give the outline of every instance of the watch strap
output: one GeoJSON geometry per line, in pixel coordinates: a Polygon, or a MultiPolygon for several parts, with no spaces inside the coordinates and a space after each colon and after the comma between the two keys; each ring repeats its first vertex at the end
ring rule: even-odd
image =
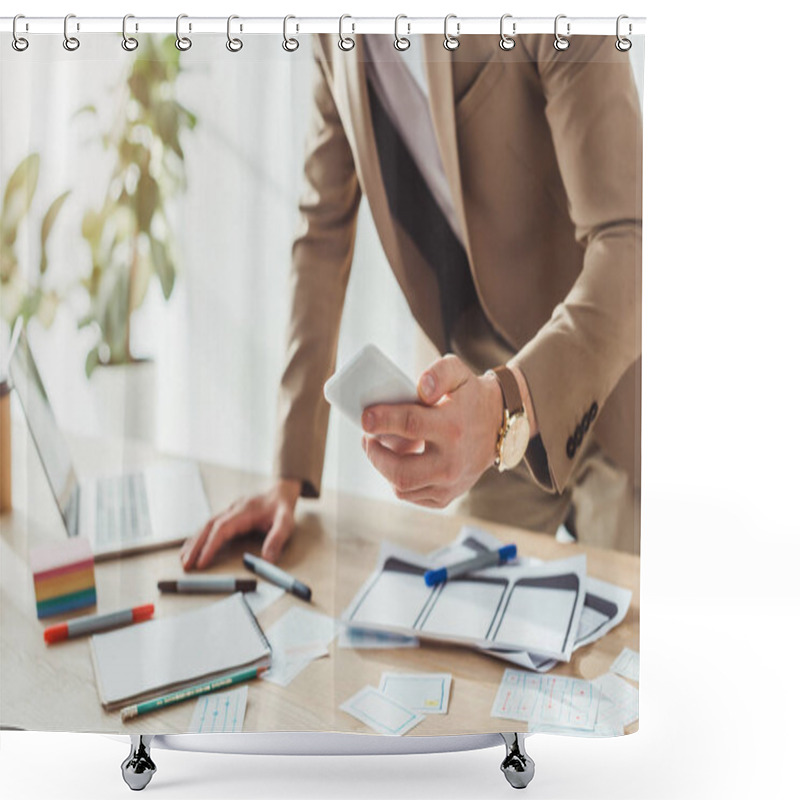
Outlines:
{"type": "Polygon", "coordinates": [[[509,368],[503,366],[497,366],[491,370],[499,382],[505,408],[510,418],[517,414],[524,413],[524,405],[516,378],[509,368]]]}

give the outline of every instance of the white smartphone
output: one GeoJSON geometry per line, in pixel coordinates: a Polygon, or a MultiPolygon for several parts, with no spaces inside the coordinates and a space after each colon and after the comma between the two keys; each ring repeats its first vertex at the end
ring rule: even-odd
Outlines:
{"type": "Polygon", "coordinates": [[[417,403],[419,400],[415,383],[381,351],[375,345],[367,345],[334,374],[324,385],[324,397],[330,404],[338,409],[360,428],[362,414],[365,408],[377,404],[417,403]]]}

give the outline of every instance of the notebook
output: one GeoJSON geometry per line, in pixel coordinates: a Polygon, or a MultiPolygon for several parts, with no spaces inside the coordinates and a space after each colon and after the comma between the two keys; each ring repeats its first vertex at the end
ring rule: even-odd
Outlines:
{"type": "Polygon", "coordinates": [[[235,593],[225,599],[185,613],[155,619],[91,637],[91,653],[99,696],[105,710],[112,710],[197,683],[244,667],[270,663],[271,651],[268,640],[242,593],[235,593]]]}

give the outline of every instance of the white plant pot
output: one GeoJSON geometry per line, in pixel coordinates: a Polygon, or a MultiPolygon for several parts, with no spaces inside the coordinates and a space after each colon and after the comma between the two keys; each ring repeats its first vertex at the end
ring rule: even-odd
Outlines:
{"type": "Polygon", "coordinates": [[[156,363],[151,360],[140,360],[129,364],[113,365],[99,365],[92,373],[90,381],[94,398],[96,417],[102,436],[118,439],[134,439],[152,443],[156,435],[157,383],[156,363]]]}

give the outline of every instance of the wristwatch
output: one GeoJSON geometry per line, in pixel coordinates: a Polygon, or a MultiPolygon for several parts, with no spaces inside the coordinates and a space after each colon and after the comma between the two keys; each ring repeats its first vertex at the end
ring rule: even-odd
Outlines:
{"type": "Polygon", "coordinates": [[[494,464],[501,472],[515,467],[521,461],[528,447],[530,436],[530,427],[516,379],[513,373],[506,366],[498,366],[489,371],[497,378],[500,385],[504,406],[502,424],[498,434],[494,464]]]}

